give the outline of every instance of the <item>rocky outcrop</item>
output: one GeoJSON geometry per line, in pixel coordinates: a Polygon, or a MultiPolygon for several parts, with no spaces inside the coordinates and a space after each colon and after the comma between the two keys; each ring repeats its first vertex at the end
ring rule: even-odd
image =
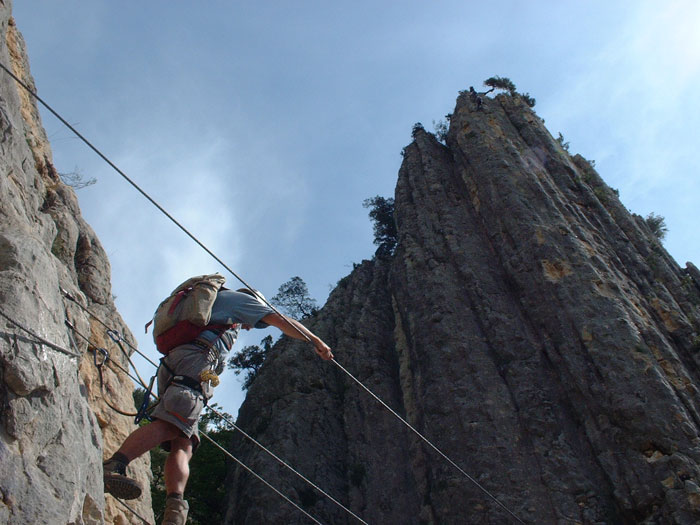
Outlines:
{"type": "MultiPolygon", "coordinates": [[[[65,326],[67,319],[95,346],[107,349],[115,362],[126,368],[126,359],[106,337],[104,329],[75,304],[63,298],[61,287],[110,325],[131,339],[130,333],[115,308],[111,294],[109,261],[93,231],[81,218],[74,190],[63,183],[52,165],[50,148],[34,100],[4,72],[0,72],[0,309],[13,321],[0,317],[0,501],[0,523],[19,524],[35,523],[60,524],[133,523],[135,518],[109,497],[106,505],[102,487],[102,453],[111,453],[133,427],[131,419],[118,415],[105,405],[88,343],[65,326]],[[48,346],[16,325],[24,326],[42,338],[78,356],[48,346]]],[[[12,20],[10,1],[0,2],[0,60],[28,85],[34,87],[21,37],[12,20]]],[[[105,368],[106,391],[114,405],[133,411],[132,381],[109,363],[105,368]]],[[[135,462],[132,472],[148,487],[149,465],[146,459],[135,462]]],[[[150,493],[130,505],[152,521],[150,493]]]]}
{"type": "MultiPolygon", "coordinates": [[[[564,151],[520,96],[500,95],[478,108],[465,92],[457,99],[445,145],[418,126],[405,152],[394,199],[399,242],[393,258],[365,261],[340,283],[310,326],[334,348],[339,361],[526,523],[697,523],[700,519],[700,342],[700,289],[697,269],[691,263],[683,270],[669,256],[641,218],[629,213],[587,160],[564,151]]],[[[471,482],[419,440],[331,364],[319,361],[305,345],[282,339],[263,366],[240,411],[238,424],[370,523],[508,523],[513,519],[471,482]]],[[[309,520],[239,468],[231,470],[228,523],[305,523],[309,520]]],[[[323,523],[353,523],[350,517],[239,437],[231,451],[323,523]]]]}

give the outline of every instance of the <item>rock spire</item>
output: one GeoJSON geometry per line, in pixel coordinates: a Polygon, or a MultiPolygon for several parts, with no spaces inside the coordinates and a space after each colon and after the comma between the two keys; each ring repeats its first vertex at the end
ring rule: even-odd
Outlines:
{"type": "MultiPolygon", "coordinates": [[[[700,518],[700,285],[696,266],[678,267],[640,217],[629,213],[587,160],[569,155],[545,128],[542,121],[518,94],[484,98],[479,106],[464,92],[458,97],[444,145],[419,126],[405,152],[394,197],[398,242],[394,256],[365,261],[337,285],[324,308],[309,323],[332,346],[338,360],[527,523],[697,523],[700,518]]],[[[372,524],[508,523],[509,517],[462,475],[433,452],[332,366],[320,361],[302,344],[282,339],[260,371],[240,411],[238,424],[372,524]]],[[[231,470],[227,523],[305,523],[304,518],[238,468],[231,470]]],[[[352,523],[351,518],[239,438],[231,449],[323,522],[352,523]]]]}

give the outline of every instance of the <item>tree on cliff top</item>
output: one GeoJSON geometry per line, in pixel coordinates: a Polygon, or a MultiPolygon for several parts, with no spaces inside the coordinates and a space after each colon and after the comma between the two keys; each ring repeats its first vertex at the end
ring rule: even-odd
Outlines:
{"type": "Polygon", "coordinates": [[[536,102],[534,98],[529,95],[529,93],[518,93],[515,85],[509,78],[505,77],[493,76],[484,81],[484,85],[491,88],[484,94],[490,93],[497,89],[501,89],[508,92],[512,97],[518,96],[524,100],[529,107],[534,107],[536,102]]]}
{"type": "Polygon", "coordinates": [[[276,295],[271,300],[272,304],[283,309],[286,314],[296,319],[304,319],[313,315],[317,312],[318,308],[316,301],[309,295],[308,288],[304,280],[297,276],[295,276],[280,286],[276,295]]]}
{"type": "Polygon", "coordinates": [[[509,92],[509,94],[513,95],[517,94],[516,87],[515,85],[509,78],[505,77],[494,76],[489,78],[484,81],[484,85],[491,88],[484,94],[492,92],[497,89],[501,89],[509,92]]]}
{"type": "Polygon", "coordinates": [[[397,240],[397,231],[394,219],[394,199],[377,196],[363,200],[363,207],[370,209],[369,216],[373,220],[374,244],[378,246],[375,255],[379,258],[385,258],[393,255],[397,240]]]}

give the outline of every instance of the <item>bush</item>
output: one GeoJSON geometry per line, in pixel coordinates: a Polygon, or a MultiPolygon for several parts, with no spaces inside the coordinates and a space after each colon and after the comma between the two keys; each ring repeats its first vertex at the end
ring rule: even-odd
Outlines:
{"type": "Polygon", "coordinates": [[[665,223],[665,218],[659,215],[655,215],[652,211],[645,219],[646,224],[654,235],[660,240],[664,239],[668,231],[668,229],[665,223]]]}
{"type": "Polygon", "coordinates": [[[564,150],[568,152],[569,150],[569,146],[570,146],[569,142],[565,142],[564,136],[563,136],[561,132],[559,132],[557,139],[556,139],[559,144],[564,150]]]}
{"type": "Polygon", "coordinates": [[[446,122],[442,120],[437,121],[433,121],[433,126],[435,131],[434,134],[438,141],[445,143],[447,136],[448,130],[448,126],[446,122]]]}
{"type": "Polygon", "coordinates": [[[394,198],[375,197],[367,199],[363,202],[363,207],[370,208],[369,215],[373,222],[374,240],[374,244],[378,246],[375,255],[379,258],[390,257],[394,252],[397,242],[397,230],[394,218],[394,198]]]}
{"type": "Polygon", "coordinates": [[[535,106],[536,102],[535,98],[531,97],[528,93],[524,93],[520,94],[520,96],[525,102],[531,108],[535,106]]]}

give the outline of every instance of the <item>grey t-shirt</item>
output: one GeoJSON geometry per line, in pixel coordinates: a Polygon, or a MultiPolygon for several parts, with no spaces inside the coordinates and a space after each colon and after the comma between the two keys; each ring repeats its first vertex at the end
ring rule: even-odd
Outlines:
{"type": "MultiPolygon", "coordinates": [[[[246,293],[229,290],[221,290],[218,294],[213,306],[210,324],[247,324],[257,328],[267,328],[267,324],[260,319],[275,311],[257,299],[246,293]]],[[[236,341],[240,327],[238,326],[225,332],[216,342],[214,346],[219,354],[217,373],[221,373],[229,350],[236,341]]],[[[204,331],[199,337],[211,341],[217,338],[217,334],[212,331],[204,331]]]]}

